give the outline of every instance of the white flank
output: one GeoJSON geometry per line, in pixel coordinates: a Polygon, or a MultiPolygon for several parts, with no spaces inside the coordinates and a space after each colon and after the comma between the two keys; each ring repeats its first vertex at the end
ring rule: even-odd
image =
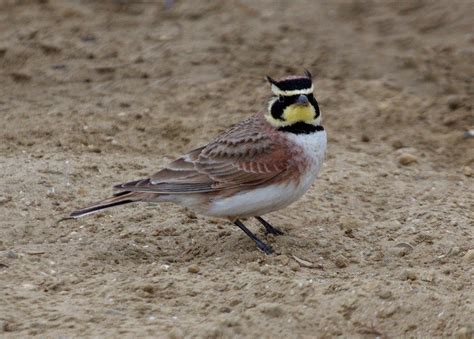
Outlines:
{"type": "Polygon", "coordinates": [[[327,142],[327,137],[325,131],[308,134],[287,134],[289,139],[299,146],[303,148],[306,158],[311,162],[308,171],[302,175],[297,185],[293,183],[272,185],[240,193],[230,197],[214,200],[211,204],[211,208],[203,214],[218,217],[248,217],[262,215],[285,207],[297,200],[310,188],[321,168],[324,158],[327,142]]]}

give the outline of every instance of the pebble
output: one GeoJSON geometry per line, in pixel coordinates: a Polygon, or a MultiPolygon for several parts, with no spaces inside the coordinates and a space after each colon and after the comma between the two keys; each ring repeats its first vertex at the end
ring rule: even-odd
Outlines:
{"type": "Polygon", "coordinates": [[[284,314],[284,310],[280,304],[274,303],[263,303],[258,306],[258,308],[262,313],[271,317],[278,318],[283,316],[284,314]]]}
{"type": "Polygon", "coordinates": [[[457,246],[455,246],[451,248],[448,253],[449,256],[457,256],[461,253],[461,249],[457,246]]]}
{"type": "Polygon", "coordinates": [[[292,255],[293,259],[302,267],[311,268],[313,268],[317,266],[313,263],[309,261],[298,257],[294,255],[292,255]]]}
{"type": "Polygon", "coordinates": [[[7,203],[12,200],[12,197],[8,196],[0,196],[0,205],[2,205],[6,203],[7,203]]]}
{"type": "Polygon", "coordinates": [[[456,331],[455,336],[456,339],[469,339],[473,338],[474,334],[474,330],[471,328],[466,327],[462,327],[456,331]]]}
{"type": "Polygon", "coordinates": [[[400,149],[404,147],[404,143],[403,145],[402,141],[398,140],[396,140],[392,143],[392,147],[396,149],[400,149]]]}
{"type": "Polygon", "coordinates": [[[251,271],[258,272],[260,271],[260,267],[258,263],[256,262],[252,262],[248,264],[247,263],[247,268],[251,271]]]}
{"type": "Polygon", "coordinates": [[[47,54],[56,54],[60,52],[61,52],[61,48],[58,46],[52,44],[40,43],[39,46],[44,53],[47,54]]]}
{"type": "Polygon", "coordinates": [[[460,107],[462,103],[462,101],[460,97],[456,95],[452,95],[447,98],[447,105],[450,110],[453,111],[460,107]]]}
{"type": "Polygon", "coordinates": [[[172,328],[168,333],[168,337],[169,339],[173,339],[184,338],[185,336],[183,330],[179,328],[172,328]]]}
{"type": "Polygon", "coordinates": [[[339,222],[341,225],[342,229],[346,231],[353,230],[359,228],[362,224],[362,222],[358,219],[352,216],[342,216],[339,218],[339,222]]]}
{"type": "Polygon", "coordinates": [[[388,252],[398,257],[403,257],[409,254],[413,251],[413,247],[410,245],[406,243],[400,243],[396,245],[388,250],[388,252]]]}
{"type": "Polygon", "coordinates": [[[300,265],[295,261],[291,261],[289,264],[290,269],[295,272],[300,271],[300,265]]]}
{"type": "Polygon", "coordinates": [[[420,280],[432,283],[436,283],[436,276],[434,272],[423,272],[422,274],[421,272],[420,280]]]}
{"type": "Polygon", "coordinates": [[[393,293],[390,290],[384,289],[376,292],[377,296],[382,299],[390,299],[393,297],[393,293]]]}
{"type": "Polygon", "coordinates": [[[223,329],[217,326],[211,325],[209,325],[203,328],[204,334],[203,332],[203,337],[207,338],[212,339],[224,338],[223,329]]]}
{"type": "Polygon", "coordinates": [[[275,258],[280,261],[281,264],[285,266],[289,264],[289,260],[288,256],[284,255],[280,255],[275,258]]]}
{"type": "Polygon", "coordinates": [[[466,166],[463,168],[463,172],[466,177],[473,177],[474,175],[474,171],[471,167],[467,166],[466,166]]]}
{"type": "Polygon", "coordinates": [[[267,265],[260,267],[260,270],[259,270],[261,274],[266,275],[270,273],[270,269],[269,269],[268,265],[267,265]]]}
{"type": "Polygon", "coordinates": [[[376,316],[379,318],[389,318],[395,314],[396,313],[400,311],[400,306],[396,305],[390,305],[378,311],[376,316]]]}
{"type": "Polygon", "coordinates": [[[413,281],[417,280],[417,276],[415,272],[413,270],[405,269],[407,270],[402,271],[400,275],[400,279],[403,280],[409,280],[413,281]]]}
{"type": "Polygon", "coordinates": [[[188,272],[196,274],[197,272],[198,274],[200,270],[199,266],[195,265],[192,265],[188,267],[188,272]]]}
{"type": "Polygon", "coordinates": [[[467,251],[464,256],[464,260],[468,263],[474,263],[474,249],[471,249],[467,251]]]}
{"type": "Polygon", "coordinates": [[[5,332],[12,332],[16,330],[16,326],[12,323],[7,321],[1,320],[0,321],[0,333],[5,332]]]}
{"type": "Polygon", "coordinates": [[[101,153],[102,151],[99,147],[92,145],[88,145],[88,149],[90,152],[97,153],[101,153]]]}
{"type": "Polygon", "coordinates": [[[344,256],[340,255],[339,255],[335,258],[334,262],[337,268],[343,268],[347,267],[348,261],[347,263],[347,259],[344,256]]]}
{"type": "Polygon", "coordinates": [[[12,78],[15,82],[26,82],[31,80],[32,79],[31,75],[27,74],[28,73],[17,72],[13,72],[10,74],[12,78]]]}
{"type": "Polygon", "coordinates": [[[5,255],[7,258],[12,259],[16,259],[18,258],[18,254],[13,251],[9,250],[11,251],[8,251],[5,255]]]}
{"type": "Polygon", "coordinates": [[[32,284],[28,283],[24,283],[23,285],[22,283],[22,288],[26,289],[27,290],[32,290],[36,289],[36,286],[32,284]]]}
{"type": "Polygon", "coordinates": [[[224,313],[230,313],[232,311],[231,308],[224,306],[220,308],[219,311],[219,312],[224,313]]]}
{"type": "Polygon", "coordinates": [[[398,161],[400,164],[405,166],[418,162],[417,157],[409,153],[404,153],[399,156],[398,161]]]}
{"type": "Polygon", "coordinates": [[[154,286],[150,284],[146,284],[142,286],[141,285],[141,289],[145,292],[151,294],[153,294],[155,290],[154,286]]]}

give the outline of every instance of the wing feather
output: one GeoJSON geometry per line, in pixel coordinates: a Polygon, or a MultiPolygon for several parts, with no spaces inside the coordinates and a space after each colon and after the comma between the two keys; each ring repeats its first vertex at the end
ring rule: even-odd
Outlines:
{"type": "Polygon", "coordinates": [[[149,178],[135,181],[116,186],[115,188],[122,190],[141,192],[151,192],[163,194],[198,193],[213,192],[243,186],[258,185],[273,179],[288,170],[290,165],[288,161],[289,157],[288,147],[273,135],[270,129],[259,116],[254,116],[230,128],[221,134],[212,142],[205,146],[192,151],[170,163],[167,167],[154,174],[149,178]]]}

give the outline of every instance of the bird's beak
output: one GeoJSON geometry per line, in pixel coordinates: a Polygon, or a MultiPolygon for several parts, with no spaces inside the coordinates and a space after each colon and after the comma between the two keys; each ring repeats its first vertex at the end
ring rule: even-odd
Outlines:
{"type": "Polygon", "coordinates": [[[297,105],[302,106],[307,106],[309,103],[309,101],[306,95],[300,95],[297,100],[296,103],[297,105]]]}

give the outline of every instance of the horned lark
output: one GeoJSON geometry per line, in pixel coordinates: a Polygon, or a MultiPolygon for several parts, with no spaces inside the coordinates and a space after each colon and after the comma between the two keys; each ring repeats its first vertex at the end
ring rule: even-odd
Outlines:
{"type": "Polygon", "coordinates": [[[71,218],[78,218],[111,207],[136,202],[175,202],[203,215],[228,219],[245,232],[256,244],[259,249],[268,254],[272,253],[272,248],[263,242],[242,223],[241,219],[255,217],[265,228],[267,233],[278,235],[283,233],[267,222],[260,216],[284,208],[298,199],[310,188],[322,166],[327,144],[326,132],[321,124],[321,113],[313,92],[312,76],[307,70],[304,76],[290,76],[277,81],[267,76],[273,95],[269,101],[267,111],[259,113],[229,128],[206,145],[193,150],[172,162],[167,166],[148,178],[134,181],[114,186],[119,192],[107,199],[100,201],[70,214],[71,218]]]}

